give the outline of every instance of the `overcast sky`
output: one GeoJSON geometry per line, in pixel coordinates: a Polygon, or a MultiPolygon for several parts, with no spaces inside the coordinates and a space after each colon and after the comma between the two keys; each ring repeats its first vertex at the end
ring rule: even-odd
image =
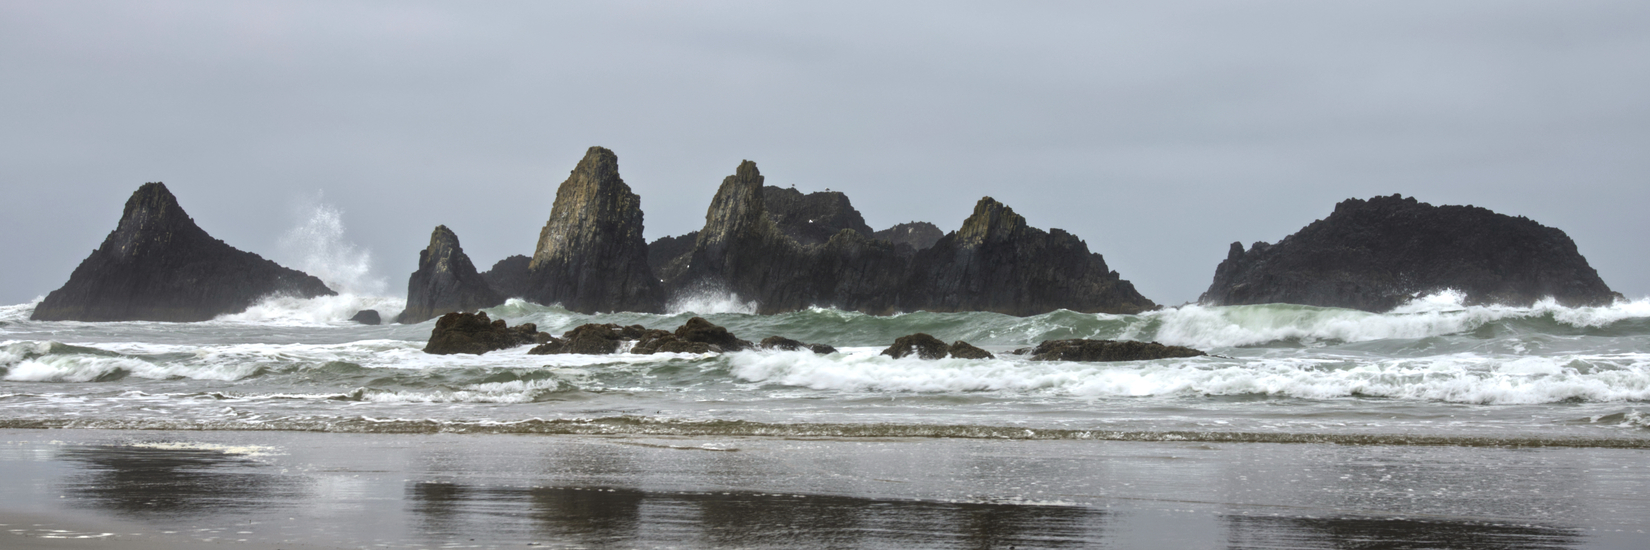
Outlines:
{"type": "Polygon", "coordinates": [[[648,239],[698,230],[717,184],[745,158],[757,162],[770,185],[845,191],[874,229],[920,219],[954,231],[982,195],[1002,200],[1039,228],[1063,227],[1078,236],[1150,299],[1169,305],[1197,299],[1232,242],[1275,241],[1330,213],[1340,199],[1402,193],[1436,204],[1473,204],[1563,229],[1611,287],[1635,299],[1650,294],[1650,2],[1615,2],[933,2],[714,3],[710,2],[79,2],[0,0],[0,231],[0,303],[23,303],[57,288],[114,226],[126,199],[142,182],[163,180],[203,229],[234,246],[298,267],[300,252],[280,243],[318,201],[342,212],[346,242],[371,255],[374,274],[400,295],[435,224],[448,225],[481,270],[509,254],[531,254],[559,184],[591,144],[614,149],[625,181],[642,197],[648,239]]]}

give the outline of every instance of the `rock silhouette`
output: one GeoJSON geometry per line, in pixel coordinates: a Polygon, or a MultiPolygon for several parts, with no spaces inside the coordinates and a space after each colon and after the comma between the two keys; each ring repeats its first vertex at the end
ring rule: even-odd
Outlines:
{"type": "Polygon", "coordinates": [[[30,316],[33,320],[202,322],[224,314],[243,312],[263,297],[279,294],[308,298],[336,294],[319,279],[233,247],[209,235],[188,216],[162,182],[150,182],[139,187],[126,202],[121,220],[100,246],[82,261],[63,286],[47,295],[30,316]]]}
{"type": "Polygon", "coordinates": [[[549,219],[542,231],[529,267],[533,283],[523,297],[542,304],[559,303],[569,310],[586,313],[605,311],[659,312],[663,307],[663,296],[660,285],[648,265],[648,247],[643,235],[643,216],[640,199],[619,176],[616,154],[602,147],[591,147],[558,189],[549,219]]]}
{"type": "Polygon", "coordinates": [[[419,268],[409,277],[406,309],[397,317],[397,322],[405,324],[419,323],[452,312],[467,312],[502,304],[504,300],[476,270],[468,256],[463,252],[456,234],[443,225],[433,229],[429,245],[420,253],[419,268]]]}
{"type": "MultiPolygon", "coordinates": [[[[1195,349],[1179,346],[1171,346],[1153,342],[1074,339],[1045,341],[1029,351],[1032,361],[1077,361],[1094,362],[1131,361],[1206,356],[1204,352],[1195,349]]],[[[1019,350],[1015,353],[1027,352],[1029,350],[1019,350]]]]}
{"type": "Polygon", "coordinates": [[[1603,305],[1619,298],[1598,276],[1565,233],[1525,218],[1508,216],[1473,206],[1436,206],[1395,195],[1366,200],[1350,199],[1337,204],[1333,213],[1274,244],[1258,242],[1245,251],[1240,243],[1232,243],[1227,259],[1218,266],[1211,285],[1198,301],[1210,305],[1285,303],[1357,309],[1374,312],[1389,311],[1415,297],[1451,289],[1462,292],[1468,305],[1492,303],[1527,306],[1547,296],[1566,306],[1603,305]]]}

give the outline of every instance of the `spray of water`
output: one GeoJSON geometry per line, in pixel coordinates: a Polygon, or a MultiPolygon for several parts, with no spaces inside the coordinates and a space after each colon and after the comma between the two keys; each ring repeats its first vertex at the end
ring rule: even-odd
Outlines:
{"type": "Polygon", "coordinates": [[[318,201],[306,210],[305,220],[280,238],[279,247],[294,267],[320,279],[337,292],[362,296],[383,296],[386,292],[387,282],[371,273],[371,252],[358,248],[344,239],[345,228],[340,209],[318,201]]]}

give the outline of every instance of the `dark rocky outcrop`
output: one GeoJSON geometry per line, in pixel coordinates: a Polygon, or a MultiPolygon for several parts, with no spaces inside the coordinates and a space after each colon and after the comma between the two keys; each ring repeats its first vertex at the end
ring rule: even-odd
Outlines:
{"type": "Polygon", "coordinates": [[[397,322],[405,324],[419,323],[450,312],[467,312],[502,304],[505,300],[476,270],[470,259],[463,251],[455,233],[443,225],[434,228],[427,248],[420,252],[419,267],[409,278],[406,309],[397,317],[397,322]]]}
{"type": "Polygon", "coordinates": [[[369,309],[359,311],[350,318],[350,321],[360,324],[367,325],[380,325],[382,321],[380,314],[375,310],[369,309]]]}
{"type": "Polygon", "coordinates": [[[1472,206],[1436,206],[1395,195],[1367,200],[1351,199],[1338,203],[1330,216],[1314,222],[1276,244],[1255,243],[1246,252],[1240,243],[1233,243],[1227,259],[1217,267],[1212,284],[1199,301],[1208,305],[1284,303],[1347,308],[1376,312],[1389,311],[1417,296],[1452,289],[1463,293],[1468,304],[1496,303],[1525,306],[1548,296],[1567,306],[1608,304],[1621,296],[1608,288],[1565,233],[1524,218],[1503,215],[1472,206]]]}
{"type": "Polygon", "coordinates": [[[1179,346],[1170,346],[1153,342],[1073,339],[1064,340],[1047,340],[1030,350],[1031,360],[1038,361],[1082,361],[1091,362],[1132,361],[1205,356],[1204,352],[1195,349],[1179,346]]]}
{"type": "Polygon", "coordinates": [[[564,353],[587,354],[612,354],[627,349],[636,354],[671,353],[720,353],[752,349],[754,345],[733,335],[722,327],[695,316],[673,332],[657,329],[648,329],[640,325],[623,326],[615,324],[585,324],[570,330],[559,338],[548,338],[545,343],[530,350],[528,354],[553,354],[564,353]]]}
{"type": "Polygon", "coordinates": [[[443,315],[439,318],[423,351],[432,354],[482,354],[496,350],[505,349],[547,341],[551,336],[537,331],[535,324],[525,323],[509,328],[504,320],[491,320],[485,312],[470,313],[452,312],[443,315]]]}
{"type": "Polygon", "coordinates": [[[655,276],[662,281],[672,279],[681,273],[684,269],[697,241],[698,231],[694,231],[683,235],[674,237],[668,236],[656,240],[648,245],[648,262],[655,276]]]}
{"type": "Polygon", "coordinates": [[[692,317],[674,332],[676,338],[690,342],[701,342],[709,345],[713,351],[724,352],[741,351],[751,349],[755,346],[750,342],[738,338],[725,328],[714,324],[700,317],[692,317]]]}
{"type": "Polygon", "coordinates": [[[1060,309],[1089,313],[1136,313],[1157,307],[1107,266],[1100,254],[1091,253],[1084,241],[1058,228],[1047,232],[1028,226],[1025,219],[992,198],[982,198],[961,229],[940,239],[933,247],[917,253],[900,299],[901,309],[939,311],[989,311],[1025,317],[1060,309]]]}
{"type": "Polygon", "coordinates": [[[803,246],[823,244],[845,228],[867,237],[872,237],[872,231],[844,193],[828,191],[804,194],[795,189],[764,186],[762,192],[766,212],[779,230],[803,246]]]}
{"type": "Polygon", "coordinates": [[[542,231],[529,267],[534,284],[524,298],[543,304],[559,303],[569,310],[587,313],[602,311],[659,312],[663,307],[663,292],[648,263],[648,247],[643,235],[643,216],[640,199],[619,176],[616,154],[602,147],[591,147],[558,190],[550,217],[542,231]]]}
{"type": "Polygon", "coordinates": [[[531,259],[523,255],[512,255],[497,262],[487,271],[480,273],[482,279],[486,281],[499,296],[507,298],[519,298],[527,295],[533,287],[533,279],[529,270],[531,259]]]}
{"type": "Polygon", "coordinates": [[[771,336],[762,340],[758,345],[764,349],[787,351],[798,351],[807,350],[821,355],[833,353],[837,351],[834,347],[822,344],[809,344],[779,336],[771,336]]]}
{"type": "Polygon", "coordinates": [[[872,233],[872,238],[888,241],[894,243],[896,247],[909,246],[912,252],[932,247],[945,233],[932,223],[915,221],[896,225],[890,228],[872,233]]]}
{"type": "Polygon", "coordinates": [[[279,265],[255,254],[238,250],[206,233],[188,216],[162,182],[145,183],[126,202],[121,220],[101,245],[79,264],[63,287],[49,293],[31,314],[33,320],[202,322],[220,315],[244,311],[264,296],[283,294],[307,298],[336,294],[315,277],[279,265]]]}
{"type": "Polygon", "coordinates": [[[578,326],[566,332],[559,338],[552,338],[543,344],[532,349],[527,353],[536,355],[569,353],[576,354],[614,354],[626,348],[626,342],[639,340],[666,331],[646,329],[640,325],[623,326],[615,324],[597,324],[591,323],[578,326]]]}
{"type": "Polygon", "coordinates": [[[961,340],[948,345],[941,340],[925,333],[917,333],[898,338],[893,344],[880,353],[897,359],[913,355],[930,360],[952,357],[967,359],[990,359],[995,357],[990,353],[961,340]]]}

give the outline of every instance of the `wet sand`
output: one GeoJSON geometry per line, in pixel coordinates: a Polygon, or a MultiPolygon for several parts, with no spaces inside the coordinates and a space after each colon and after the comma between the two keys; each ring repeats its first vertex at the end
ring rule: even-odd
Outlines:
{"type": "Polygon", "coordinates": [[[75,430],[0,430],[0,547],[7,548],[847,548],[1280,548],[1650,548],[1650,450],[1620,449],[1077,441],[1019,441],[909,438],[795,439],[751,437],[638,437],[507,435],[378,435],[289,432],[162,432],[75,430]]]}

